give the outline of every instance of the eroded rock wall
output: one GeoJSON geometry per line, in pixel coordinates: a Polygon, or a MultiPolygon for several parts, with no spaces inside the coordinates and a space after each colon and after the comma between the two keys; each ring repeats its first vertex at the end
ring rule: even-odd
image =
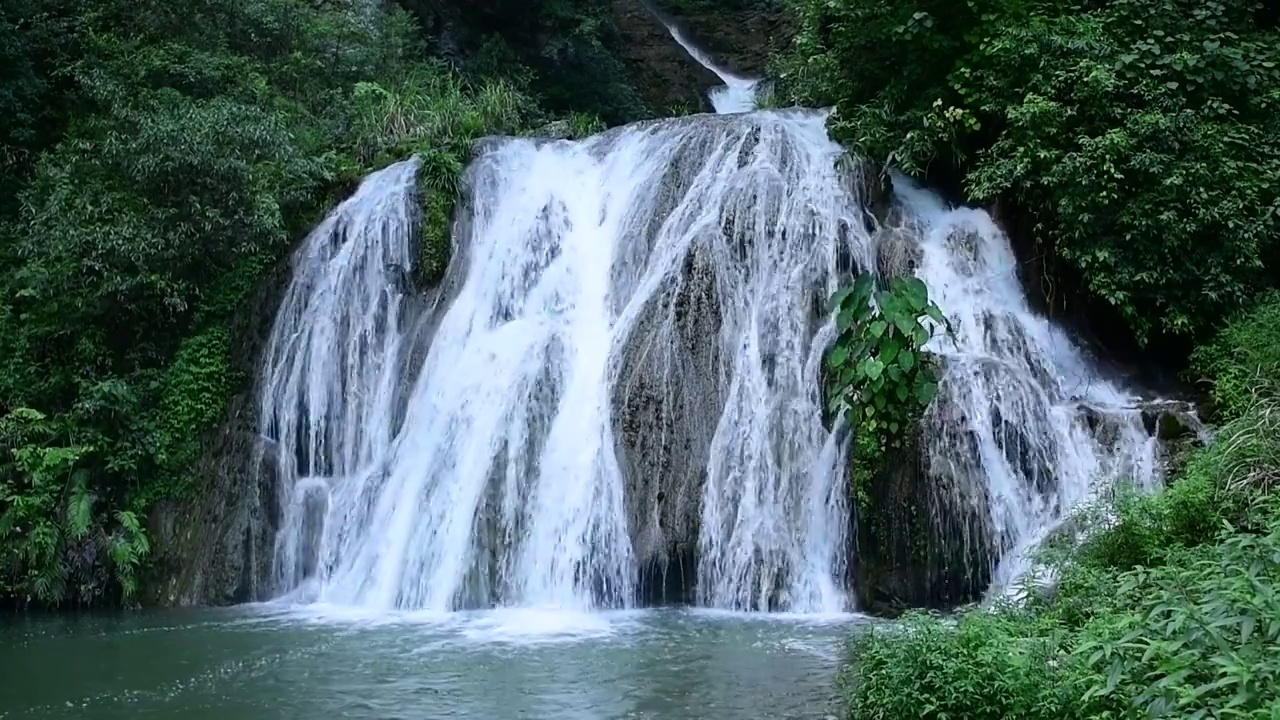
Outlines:
{"type": "Polygon", "coordinates": [[[270,274],[233,328],[232,370],[242,377],[256,378],[230,399],[225,421],[202,436],[199,460],[191,472],[193,486],[187,498],[158,502],[147,521],[154,555],[150,577],[144,585],[144,602],[166,606],[223,605],[266,599],[270,591],[274,540],[281,516],[274,473],[273,446],[258,433],[257,408],[259,360],[267,342],[276,311],[288,282],[288,260],[270,274]]]}

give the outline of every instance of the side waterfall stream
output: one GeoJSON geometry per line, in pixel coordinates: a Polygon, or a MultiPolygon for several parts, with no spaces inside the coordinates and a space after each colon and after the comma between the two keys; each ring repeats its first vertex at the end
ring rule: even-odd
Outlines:
{"type": "Polygon", "coordinates": [[[999,592],[1028,567],[1023,552],[1056,526],[1066,511],[1118,480],[1157,481],[1157,447],[1131,394],[1103,377],[1076,343],[1027,306],[1008,239],[983,211],[947,208],[936,196],[897,177],[892,198],[873,198],[874,186],[826,135],[824,110],[754,111],[754,83],[717,68],[673,29],[673,36],[726,83],[711,94],[718,114],[638,123],[575,142],[501,137],[483,141],[466,175],[448,270],[440,284],[421,288],[414,276],[419,200],[414,159],[373,172],[300,246],[263,362],[258,414],[281,487],[272,601],[230,609],[38,619],[0,628],[0,718],[328,718],[825,718],[848,624],[857,622],[855,517],[849,502],[847,428],[824,423],[819,372],[834,331],[824,300],[859,270],[921,276],[957,331],[931,343],[944,368],[940,396],[925,418],[921,459],[937,489],[930,507],[957,519],[958,535],[999,592]]]}

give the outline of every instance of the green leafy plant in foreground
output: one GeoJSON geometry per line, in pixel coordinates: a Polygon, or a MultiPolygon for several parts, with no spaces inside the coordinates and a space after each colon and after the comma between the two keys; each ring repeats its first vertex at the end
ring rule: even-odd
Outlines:
{"type": "Polygon", "coordinates": [[[844,414],[854,427],[860,472],[873,472],[887,448],[900,448],[911,439],[911,429],[938,391],[937,369],[923,350],[937,327],[949,328],[948,322],[937,305],[930,301],[925,283],[914,277],[890,279],[887,289],[876,291],[874,274],[864,273],[849,287],[836,292],[831,301],[837,312],[838,337],[826,358],[829,407],[834,414],[844,414]]]}
{"type": "Polygon", "coordinates": [[[1270,365],[1257,359],[1274,355],[1275,336],[1264,333],[1272,324],[1267,301],[1230,323],[1211,346],[1214,362],[1204,367],[1210,381],[1234,391],[1237,380],[1262,368],[1263,382],[1237,415],[1219,428],[1214,443],[1194,450],[1188,462],[1171,475],[1168,487],[1155,494],[1114,492],[1073,513],[1066,525],[1089,530],[1082,541],[1073,539],[1039,551],[1039,560],[1053,569],[1056,580],[1050,593],[1029,585],[1025,603],[1001,602],[947,619],[921,613],[909,614],[899,623],[858,632],[843,680],[849,718],[1000,718],[1004,720],[1119,720],[1280,717],[1280,524],[1280,406],[1270,365]],[[1252,353],[1224,351],[1245,337],[1259,344],[1252,353]]]}

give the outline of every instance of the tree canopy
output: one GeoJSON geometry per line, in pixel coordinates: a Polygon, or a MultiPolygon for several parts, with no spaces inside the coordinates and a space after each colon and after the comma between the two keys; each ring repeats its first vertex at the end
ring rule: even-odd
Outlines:
{"type": "Polygon", "coordinates": [[[1280,278],[1280,36],[1274,11],[1252,0],[1097,0],[1067,3],[1032,0],[969,0],[965,2],[861,0],[792,0],[798,38],[778,70],[789,96],[807,105],[834,105],[833,134],[868,155],[933,179],[959,178],[965,200],[988,203],[1001,199],[1029,215],[1030,239],[1058,273],[1077,276],[1092,301],[1112,307],[1139,342],[1188,346],[1280,278]]]}

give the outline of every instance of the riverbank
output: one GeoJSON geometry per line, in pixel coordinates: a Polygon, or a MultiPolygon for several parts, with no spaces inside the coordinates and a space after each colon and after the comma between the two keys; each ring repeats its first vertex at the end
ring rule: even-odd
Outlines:
{"type": "Polygon", "coordinates": [[[1280,669],[1280,500],[1274,492],[1280,470],[1280,302],[1274,296],[1235,320],[1193,356],[1193,369],[1211,382],[1218,436],[1206,447],[1188,449],[1175,462],[1164,493],[1142,497],[1121,491],[1083,512],[1070,524],[1077,537],[1062,533],[1039,552],[1049,574],[1057,578],[1029,591],[1025,603],[1006,602],[949,619],[912,613],[899,625],[857,633],[841,681],[850,718],[1002,718],[1006,720],[1077,718],[1219,717],[1228,706],[1240,717],[1274,717],[1280,706],[1276,682],[1280,669]]]}

